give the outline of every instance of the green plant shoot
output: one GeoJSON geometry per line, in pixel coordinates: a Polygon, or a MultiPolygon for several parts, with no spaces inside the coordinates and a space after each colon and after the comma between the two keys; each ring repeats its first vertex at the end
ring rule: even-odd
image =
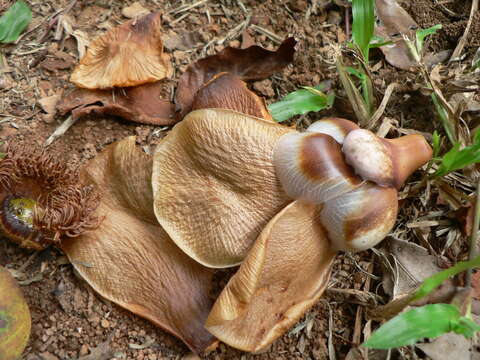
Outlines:
{"type": "Polygon", "coordinates": [[[353,19],[352,28],[352,37],[353,41],[359,48],[365,60],[368,62],[370,45],[374,34],[375,18],[375,0],[352,0],[352,15],[353,19]]]}
{"type": "Polygon", "coordinates": [[[32,13],[30,9],[26,3],[22,1],[16,1],[0,18],[0,43],[8,43],[15,42],[23,31],[24,31],[30,22],[32,18],[32,13]]]}
{"type": "Polygon", "coordinates": [[[412,301],[418,300],[428,295],[445,281],[449,278],[469,269],[480,267],[480,256],[479,256],[469,261],[460,262],[453,266],[447,269],[437,273],[423,281],[422,285],[416,290],[413,296],[412,301]]]}
{"type": "Polygon", "coordinates": [[[442,28],[442,24],[438,24],[426,29],[420,29],[416,31],[416,47],[419,54],[423,53],[423,49],[424,41],[427,36],[435,34],[436,32],[442,28]]]}
{"type": "Polygon", "coordinates": [[[454,332],[469,337],[473,336],[474,332],[479,331],[480,327],[469,318],[461,316],[460,310],[456,306],[449,304],[431,304],[412,309],[395,317],[384,324],[370,336],[370,337],[362,346],[371,348],[382,349],[387,349],[414,344],[418,341],[424,338],[434,338],[449,332],[454,332]]]}
{"type": "Polygon", "coordinates": [[[286,121],[296,115],[302,115],[312,111],[319,111],[331,107],[335,96],[333,92],[328,94],[322,92],[326,86],[321,84],[313,88],[311,87],[304,87],[289,94],[280,101],[272,104],[268,107],[275,121],[280,122],[286,121]]]}
{"type": "MultiPolygon", "coordinates": [[[[462,316],[459,309],[456,306],[448,304],[430,304],[410,310],[394,317],[379,328],[370,337],[362,346],[380,349],[388,349],[407,345],[411,345],[424,338],[434,338],[449,332],[454,332],[470,338],[476,331],[480,331],[480,326],[469,317],[462,316]]],[[[428,295],[439,286],[447,279],[471,268],[480,267],[480,256],[469,261],[461,262],[426,279],[413,295],[410,301],[416,301],[428,295]]]]}
{"type": "Polygon", "coordinates": [[[440,165],[436,172],[432,176],[438,177],[443,176],[453,171],[458,170],[470,165],[480,162],[480,130],[477,130],[473,138],[473,144],[462,149],[460,149],[460,143],[456,143],[441,159],[440,165]]]}
{"type": "Polygon", "coordinates": [[[433,155],[433,159],[437,158],[440,152],[441,145],[442,143],[442,139],[441,137],[436,130],[435,130],[432,135],[432,141],[433,155]]]}

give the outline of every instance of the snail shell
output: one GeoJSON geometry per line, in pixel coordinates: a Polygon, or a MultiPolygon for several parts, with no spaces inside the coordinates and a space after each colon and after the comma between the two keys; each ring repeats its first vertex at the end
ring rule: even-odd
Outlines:
{"type": "Polygon", "coordinates": [[[386,236],[394,224],[398,208],[397,191],[412,172],[430,160],[433,151],[421,135],[410,135],[395,139],[382,139],[369,131],[358,128],[356,124],[344,119],[334,118],[316,122],[303,133],[290,133],[282,136],[275,146],[274,159],[276,173],[287,195],[295,199],[320,205],[319,220],[327,232],[333,247],[337,250],[361,251],[374,246],[386,236]]]}

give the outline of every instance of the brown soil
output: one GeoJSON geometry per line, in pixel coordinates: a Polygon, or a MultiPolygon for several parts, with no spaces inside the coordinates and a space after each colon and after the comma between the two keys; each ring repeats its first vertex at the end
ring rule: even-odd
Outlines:
{"type": "MultiPolygon", "coordinates": [[[[165,36],[179,35],[183,43],[175,43],[168,48],[175,70],[174,78],[166,81],[165,97],[170,99],[178,77],[192,61],[219,51],[228,45],[238,47],[241,42],[241,33],[225,39],[226,35],[251,13],[251,23],[269,30],[282,38],[293,34],[299,41],[294,64],[272,78],[253,84],[252,88],[271,102],[302,86],[313,86],[326,79],[331,79],[338,96],[335,106],[332,110],[298,118],[299,127],[326,115],[354,117],[339,87],[330,45],[346,40],[345,9],[334,4],[320,5],[329,1],[285,0],[279,1],[227,0],[206,2],[186,13],[173,15],[167,11],[181,5],[173,1],[140,1],[146,8],[164,13],[163,23],[165,36]],[[318,3],[316,10],[312,11],[312,3],[318,3]],[[207,21],[207,10],[212,22],[207,21]]],[[[76,275],[59,249],[48,249],[37,254],[25,269],[23,280],[28,280],[23,289],[32,312],[33,330],[24,358],[30,360],[76,359],[87,354],[104,341],[110,340],[112,354],[98,359],[179,359],[188,354],[186,347],[179,341],[145,321],[100,298],[76,275]]],[[[41,145],[64,119],[57,116],[52,119],[40,109],[38,101],[46,96],[61,95],[74,87],[67,79],[79,58],[74,38],[58,41],[54,40],[56,24],[50,24],[51,16],[70,3],[66,0],[30,1],[34,17],[28,33],[18,44],[3,49],[9,69],[0,80],[0,140],[6,139],[41,145]]],[[[366,303],[354,297],[345,297],[330,289],[318,304],[290,331],[274,343],[268,351],[257,355],[246,354],[223,345],[205,357],[209,359],[329,359],[328,338],[338,359],[345,358],[349,350],[363,341],[361,333],[365,325],[363,310],[366,303]]],[[[136,135],[140,145],[155,144],[169,129],[125,122],[115,117],[82,119],[51,146],[52,150],[76,163],[81,163],[93,157],[108,144],[129,135],[136,135]]],[[[428,51],[439,51],[454,48],[468,21],[471,1],[452,1],[445,5],[455,16],[441,8],[432,0],[420,0],[405,6],[422,28],[441,23],[444,28],[429,42],[428,51]]],[[[78,28],[93,38],[108,27],[125,21],[120,9],[134,1],[78,0],[69,12],[78,28]]],[[[399,127],[433,132],[434,109],[420,91],[411,91],[393,96],[384,115],[399,120],[399,127]]],[[[338,257],[329,287],[335,289],[363,289],[367,277],[365,270],[381,276],[381,269],[373,264],[374,256],[370,251],[354,255],[338,257]]],[[[381,54],[376,54],[375,63],[381,62],[374,72],[376,85],[382,93],[392,80],[411,88],[415,82],[415,75],[398,70],[385,63],[381,54]]],[[[0,244],[0,265],[18,270],[32,254],[3,240],[0,244]]],[[[480,17],[477,13],[465,52],[470,60],[480,44],[480,17]]],[[[248,32],[258,44],[273,50],[277,45],[271,39],[249,28],[248,32]]],[[[383,296],[380,283],[375,280],[368,289],[383,296]]],[[[14,2],[0,0],[0,12],[14,2]]],[[[419,216],[404,209],[400,218],[419,216]]]]}

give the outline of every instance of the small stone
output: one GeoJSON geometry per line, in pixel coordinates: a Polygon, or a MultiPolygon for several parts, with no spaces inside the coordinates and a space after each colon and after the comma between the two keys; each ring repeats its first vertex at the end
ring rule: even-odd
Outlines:
{"type": "Polygon", "coordinates": [[[201,360],[201,358],[197,355],[193,353],[189,353],[191,354],[188,354],[182,357],[182,360],[201,360]]]}
{"type": "Polygon", "coordinates": [[[122,15],[128,18],[135,18],[146,15],[150,13],[150,11],[142,6],[139,2],[138,2],[133,3],[133,4],[122,9],[122,15]]]}
{"type": "Polygon", "coordinates": [[[39,354],[41,359],[44,360],[58,360],[58,358],[54,355],[48,352],[44,352],[44,353],[39,354]]]}
{"type": "Polygon", "coordinates": [[[102,319],[101,322],[101,326],[104,328],[108,328],[110,324],[108,320],[104,319],[102,319]]]}
{"type": "Polygon", "coordinates": [[[87,344],[83,344],[80,349],[79,354],[79,356],[83,356],[88,354],[89,350],[89,346],[87,344]]]}
{"type": "Polygon", "coordinates": [[[271,97],[275,96],[275,93],[272,87],[272,83],[270,79],[266,79],[262,81],[258,81],[254,83],[253,87],[259,94],[264,96],[271,97]]]}

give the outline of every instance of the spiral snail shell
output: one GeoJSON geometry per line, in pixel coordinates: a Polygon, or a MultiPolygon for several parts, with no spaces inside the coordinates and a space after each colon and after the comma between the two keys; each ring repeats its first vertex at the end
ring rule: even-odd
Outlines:
{"type": "Polygon", "coordinates": [[[411,173],[428,161],[432,155],[432,149],[421,135],[409,135],[394,139],[383,139],[345,119],[334,118],[318,121],[310,126],[305,133],[292,133],[282,136],[275,146],[274,159],[276,173],[286,193],[292,198],[321,205],[320,221],[327,231],[329,239],[336,250],[360,251],[374,246],[384,238],[393,226],[397,212],[397,191],[411,173]]]}

